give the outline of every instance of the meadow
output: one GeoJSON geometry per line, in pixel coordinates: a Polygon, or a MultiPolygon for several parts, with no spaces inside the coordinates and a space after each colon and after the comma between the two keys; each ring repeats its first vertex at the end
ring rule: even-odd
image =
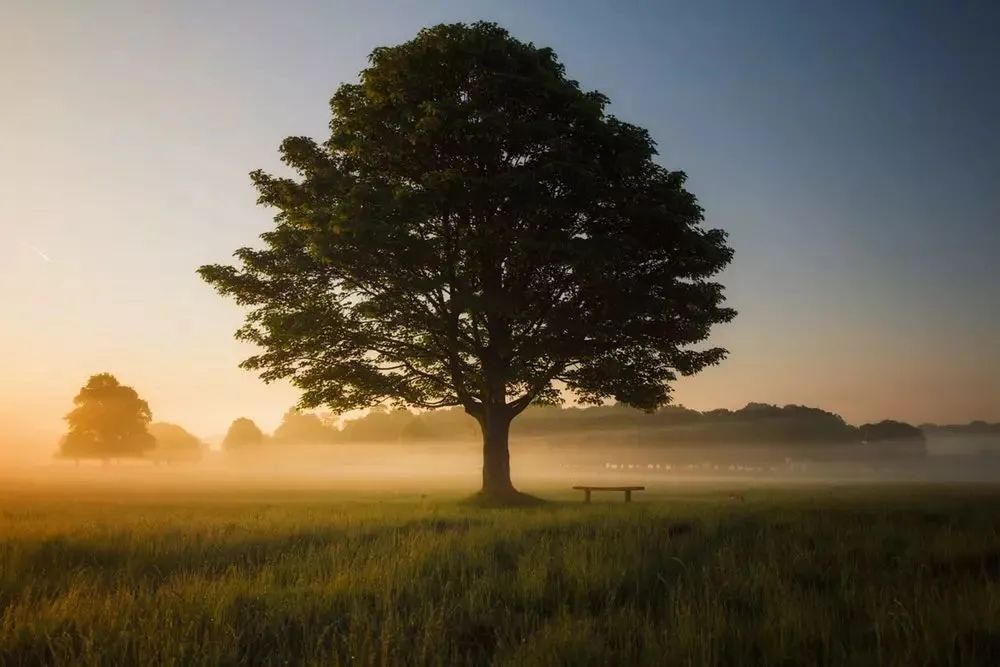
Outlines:
{"type": "Polygon", "coordinates": [[[936,665],[1000,664],[1000,489],[932,486],[748,488],[734,501],[727,490],[690,485],[639,493],[631,506],[600,495],[587,507],[567,491],[544,493],[555,501],[535,508],[488,509],[465,505],[457,494],[372,494],[280,489],[122,490],[51,489],[39,485],[0,489],[0,665],[454,664],[675,665],[825,664],[936,665]]]}

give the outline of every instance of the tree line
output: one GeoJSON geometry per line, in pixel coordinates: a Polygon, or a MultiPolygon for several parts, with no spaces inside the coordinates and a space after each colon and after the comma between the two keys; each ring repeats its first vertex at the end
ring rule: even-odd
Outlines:
{"type": "Polygon", "coordinates": [[[199,460],[208,446],[195,436],[176,424],[152,422],[152,412],[148,404],[132,387],[121,384],[115,376],[109,373],[100,373],[92,376],[73,399],[74,409],[64,417],[68,424],[68,430],[59,443],[59,456],[75,460],[94,459],[112,462],[119,459],[147,458],[156,462],[170,463],[199,460]]]}
{"type": "MultiPolygon", "coordinates": [[[[702,411],[670,405],[648,413],[620,404],[574,407],[533,406],[526,409],[513,430],[515,437],[572,438],[574,434],[599,432],[616,433],[622,436],[640,435],[643,443],[691,443],[860,444],[890,441],[923,442],[927,433],[986,434],[1000,433],[996,425],[983,422],[948,426],[926,425],[919,427],[891,420],[853,426],[833,412],[809,406],[750,403],[743,408],[702,411]]],[[[66,417],[69,427],[60,444],[60,455],[66,458],[112,460],[139,457],[165,463],[199,460],[209,446],[179,425],[152,421],[152,410],[133,388],[122,384],[111,374],[103,373],[92,376],[73,400],[74,408],[66,417]]],[[[418,412],[377,406],[361,417],[344,420],[336,415],[289,409],[273,433],[265,433],[251,418],[239,417],[231,423],[221,444],[224,452],[239,452],[271,445],[358,443],[420,443],[474,440],[478,435],[477,423],[459,408],[418,412]]]]}
{"type": "MultiPolygon", "coordinates": [[[[858,426],[849,425],[840,415],[820,409],[796,405],[778,406],[751,402],[740,410],[719,409],[701,412],[680,406],[666,406],[649,414],[621,404],[598,406],[574,407],[535,406],[527,408],[512,429],[512,435],[523,437],[554,437],[601,431],[625,434],[641,433],[643,442],[740,443],[857,443],[893,440],[924,441],[923,431],[911,425],[890,420],[858,426]]],[[[223,446],[240,447],[266,443],[410,442],[468,440],[476,437],[476,424],[460,408],[421,412],[377,408],[362,417],[345,421],[340,426],[336,417],[290,410],[270,438],[245,418],[234,422],[223,446]]]]}

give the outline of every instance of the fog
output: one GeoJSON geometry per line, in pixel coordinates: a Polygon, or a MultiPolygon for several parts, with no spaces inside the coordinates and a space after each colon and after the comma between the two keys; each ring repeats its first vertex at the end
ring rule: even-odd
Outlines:
{"type": "MultiPolygon", "coordinates": [[[[991,483],[1000,481],[1000,437],[929,437],[923,449],[892,444],[879,448],[842,444],[788,443],[650,443],[619,432],[584,431],[551,437],[512,437],[511,464],[514,483],[523,490],[540,494],[566,492],[575,484],[641,484],[652,490],[697,484],[737,488],[768,485],[922,483],[991,483]]],[[[469,495],[479,488],[482,457],[480,442],[471,439],[431,442],[374,441],[359,443],[271,443],[250,451],[228,452],[211,447],[196,461],[166,463],[143,459],[74,462],[52,456],[53,447],[0,447],[0,485],[8,489],[46,491],[60,489],[67,494],[116,491],[126,489],[185,492],[274,490],[343,492],[360,496],[394,495],[421,496],[436,494],[469,495]]]]}

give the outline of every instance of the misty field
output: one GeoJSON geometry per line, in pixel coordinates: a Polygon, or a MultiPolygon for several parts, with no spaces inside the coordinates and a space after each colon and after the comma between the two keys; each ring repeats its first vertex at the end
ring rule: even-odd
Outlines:
{"type": "Polygon", "coordinates": [[[597,664],[997,664],[1000,660],[1000,491],[984,489],[830,487],[746,490],[744,502],[723,491],[689,488],[640,494],[631,506],[598,494],[590,507],[567,493],[551,504],[530,509],[494,510],[466,506],[452,496],[351,496],[318,492],[241,491],[90,493],[0,490],[0,665],[63,664],[597,664]]]}

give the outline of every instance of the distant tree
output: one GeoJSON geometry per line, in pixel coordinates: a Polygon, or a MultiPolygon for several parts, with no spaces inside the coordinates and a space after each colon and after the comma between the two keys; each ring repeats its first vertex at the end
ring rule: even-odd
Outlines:
{"type": "Polygon", "coordinates": [[[376,406],[366,415],[357,419],[347,420],[344,424],[342,435],[345,440],[385,442],[399,441],[417,418],[411,411],[402,408],[398,409],[388,410],[381,406],[376,406]]]}
{"type": "Polygon", "coordinates": [[[172,423],[158,422],[149,424],[148,430],[155,440],[155,446],[147,455],[156,461],[170,462],[191,461],[196,461],[200,459],[207,445],[198,438],[180,426],[172,423]]]}
{"type": "Polygon", "coordinates": [[[264,444],[266,437],[259,427],[250,419],[241,417],[233,421],[228,430],[224,438],[222,445],[224,450],[231,451],[238,451],[244,449],[251,448],[264,444]]]}
{"type": "Polygon", "coordinates": [[[880,422],[864,424],[859,428],[862,438],[868,442],[873,442],[893,440],[910,440],[923,442],[925,437],[922,431],[918,428],[909,424],[892,420],[884,420],[880,422]]]}
{"type": "Polygon", "coordinates": [[[551,50],[518,41],[493,23],[438,25],[399,46],[375,49],[359,84],[343,84],[332,98],[331,137],[321,144],[304,137],[288,137],[281,146],[282,160],[299,175],[294,179],[253,172],[260,203],[277,209],[275,228],[263,235],[264,249],[238,249],[238,266],[210,265],[199,269],[204,279],[251,310],[238,336],[263,348],[242,364],[268,381],[286,378],[302,390],[301,407],[327,406],[339,412],[385,402],[421,408],[460,406],[479,423],[483,437],[482,494],[493,501],[516,501],[520,496],[511,484],[508,443],[510,421],[531,404],[559,402],[561,387],[582,402],[596,404],[611,399],[649,411],[669,402],[669,382],[723,360],[722,348],[690,349],[707,338],[712,326],[733,317],[714,278],[733,256],[723,231],[704,228],[702,208],[684,186],[686,174],[657,165],[655,145],[647,131],[608,115],[605,95],[580,90],[551,50]]]}
{"type": "Polygon", "coordinates": [[[415,428],[422,438],[438,440],[470,440],[476,437],[479,433],[478,425],[470,419],[463,409],[454,407],[430,411],[425,411],[419,414],[419,420],[423,426],[415,428]]]}
{"type": "Polygon", "coordinates": [[[925,456],[927,452],[926,437],[922,430],[909,424],[892,420],[884,420],[880,422],[865,424],[858,428],[862,439],[865,444],[864,450],[867,455],[883,460],[899,457],[908,458],[925,456]]]}
{"type": "Polygon", "coordinates": [[[143,456],[156,443],[146,428],[151,420],[151,412],[147,403],[141,399],[133,388],[122,385],[110,372],[92,375],[74,399],[75,407],[65,418],[69,426],[68,432],[61,441],[60,454],[65,457],[76,459],[96,458],[105,460],[143,456]]]}
{"type": "Polygon", "coordinates": [[[439,435],[421,415],[415,415],[408,423],[404,425],[399,437],[404,440],[435,440],[440,439],[439,435]]]}
{"type": "Polygon", "coordinates": [[[273,434],[273,440],[291,443],[318,443],[331,442],[337,438],[338,432],[335,428],[324,422],[322,418],[316,414],[303,412],[293,407],[285,413],[281,423],[273,434]]]}
{"type": "Polygon", "coordinates": [[[418,440],[467,440],[479,433],[474,423],[464,411],[458,408],[445,408],[417,413],[404,409],[387,410],[379,405],[363,416],[346,420],[342,430],[338,432],[338,439],[347,442],[388,442],[418,440]]]}

